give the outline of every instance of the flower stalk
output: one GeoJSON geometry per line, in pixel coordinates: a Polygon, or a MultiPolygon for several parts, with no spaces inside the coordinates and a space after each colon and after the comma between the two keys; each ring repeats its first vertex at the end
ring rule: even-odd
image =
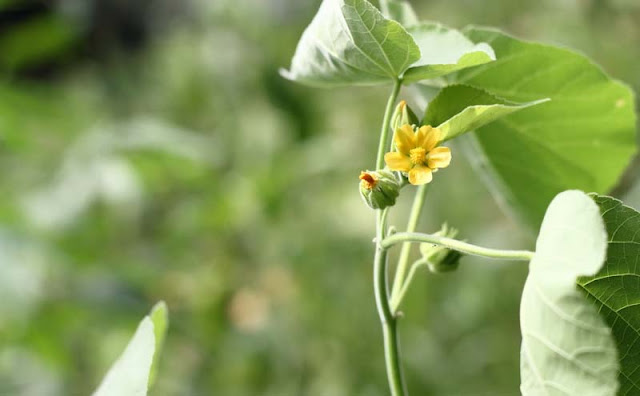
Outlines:
{"type": "Polygon", "coordinates": [[[386,147],[388,146],[389,134],[389,129],[390,122],[394,108],[394,105],[397,99],[400,89],[402,86],[402,80],[398,78],[394,83],[393,89],[386,106],[381,129],[375,169],[382,169],[384,166],[384,158],[386,147]]]}

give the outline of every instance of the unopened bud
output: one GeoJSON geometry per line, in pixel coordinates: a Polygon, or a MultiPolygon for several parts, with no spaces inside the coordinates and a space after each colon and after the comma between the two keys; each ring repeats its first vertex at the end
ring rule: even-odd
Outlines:
{"type": "Polygon", "coordinates": [[[392,172],[385,170],[379,170],[377,171],[362,171],[359,177],[360,181],[359,188],[361,197],[368,206],[373,209],[381,209],[394,205],[399,194],[400,185],[396,177],[392,172]]]}
{"type": "MultiPolygon", "coordinates": [[[[420,245],[420,250],[423,256],[427,261],[430,272],[439,273],[455,271],[459,265],[459,259],[463,256],[460,252],[446,248],[442,246],[426,243],[420,245]]],[[[454,228],[449,228],[446,223],[442,226],[441,230],[434,234],[437,235],[449,238],[454,238],[458,235],[458,230],[454,228]]]]}
{"type": "Polygon", "coordinates": [[[392,131],[394,131],[398,128],[405,124],[412,125],[419,125],[419,120],[415,114],[403,99],[396,107],[391,119],[390,126],[392,131]]]}

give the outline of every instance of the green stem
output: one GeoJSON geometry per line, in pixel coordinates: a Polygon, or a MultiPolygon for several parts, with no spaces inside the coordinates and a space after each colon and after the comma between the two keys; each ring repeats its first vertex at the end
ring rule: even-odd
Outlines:
{"type": "Polygon", "coordinates": [[[470,255],[478,256],[496,259],[530,261],[533,257],[534,253],[529,251],[519,250],[504,250],[487,248],[474,245],[453,239],[431,234],[415,233],[405,233],[397,233],[387,237],[380,243],[383,249],[387,249],[399,243],[410,242],[422,242],[435,244],[470,255]]]}
{"type": "MultiPolygon", "coordinates": [[[[394,279],[391,294],[391,305],[394,306],[394,302],[398,300],[398,295],[404,283],[405,275],[407,271],[411,249],[411,243],[406,241],[402,246],[394,279]]],[[[418,222],[424,203],[428,185],[424,184],[419,186],[416,192],[411,210],[406,232],[412,233],[416,230],[418,222]]]]}
{"type": "Polygon", "coordinates": [[[397,294],[392,296],[390,304],[391,306],[392,312],[396,313],[407,292],[418,269],[423,266],[428,264],[428,259],[422,258],[413,263],[410,269],[406,279],[399,290],[397,294]]]}
{"type": "Polygon", "coordinates": [[[390,121],[399,92],[402,85],[402,80],[399,79],[394,82],[393,90],[389,97],[386,107],[381,128],[379,144],[376,162],[376,169],[382,169],[384,166],[384,155],[388,144],[387,144],[390,127],[390,121]]]}
{"type": "Polygon", "coordinates": [[[400,359],[399,345],[397,333],[397,322],[391,310],[388,294],[387,269],[387,249],[382,247],[381,243],[385,237],[387,209],[377,211],[376,244],[376,249],[374,261],[374,288],[376,304],[383,332],[386,369],[391,393],[392,396],[403,396],[407,394],[404,383],[400,359]]]}
{"type": "MultiPolygon", "coordinates": [[[[386,223],[387,209],[376,211],[376,248],[374,260],[374,289],[376,304],[383,332],[386,370],[390,389],[392,396],[403,396],[407,394],[401,369],[396,319],[392,313],[390,306],[387,275],[387,249],[383,248],[381,244],[386,235],[386,223]]],[[[389,138],[390,120],[403,81],[399,79],[394,82],[393,89],[388,99],[382,123],[379,145],[376,162],[376,169],[382,169],[384,165],[384,156],[389,138]]]]}

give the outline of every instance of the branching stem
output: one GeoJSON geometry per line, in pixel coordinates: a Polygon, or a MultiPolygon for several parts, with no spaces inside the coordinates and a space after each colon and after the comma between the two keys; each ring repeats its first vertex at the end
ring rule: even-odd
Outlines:
{"type": "MultiPolygon", "coordinates": [[[[412,244],[408,242],[403,243],[395,273],[391,295],[392,308],[395,304],[393,303],[400,297],[398,297],[405,282],[405,276],[407,271],[412,244]]],[[[426,196],[428,185],[424,184],[419,186],[416,192],[411,210],[406,232],[414,232],[417,227],[418,221],[420,217],[426,196]]],[[[393,312],[395,313],[395,307],[393,312]]]]}
{"type": "Polygon", "coordinates": [[[413,263],[411,266],[408,274],[397,294],[392,294],[390,302],[391,309],[394,314],[395,315],[409,288],[418,269],[421,267],[428,265],[429,261],[425,258],[421,258],[413,263]]]}
{"type": "MultiPolygon", "coordinates": [[[[387,249],[382,247],[382,241],[386,237],[387,229],[386,223],[387,209],[376,210],[376,247],[374,261],[374,289],[376,304],[383,332],[386,368],[390,390],[392,396],[403,396],[407,395],[402,372],[397,331],[397,321],[390,308],[387,274],[387,249]]],[[[382,123],[379,145],[376,163],[376,169],[382,169],[384,165],[384,155],[389,137],[390,121],[396,100],[402,84],[401,80],[395,80],[394,86],[387,103],[382,123]]]]}
{"type": "Polygon", "coordinates": [[[404,396],[407,394],[404,382],[400,360],[399,343],[397,333],[397,320],[391,310],[388,292],[387,267],[387,249],[381,247],[381,241],[383,240],[386,228],[386,219],[387,209],[377,211],[376,246],[374,262],[374,288],[376,304],[383,332],[386,369],[391,393],[392,396],[404,396]]]}
{"type": "MultiPolygon", "coordinates": [[[[414,263],[406,276],[410,253],[411,243],[416,242],[423,242],[435,244],[467,254],[497,259],[523,260],[528,261],[533,257],[533,252],[517,250],[501,250],[482,247],[437,235],[414,233],[425,199],[427,188],[424,184],[416,192],[406,232],[387,235],[387,221],[388,208],[376,211],[376,226],[375,253],[373,271],[375,301],[383,332],[386,370],[390,389],[392,396],[406,396],[407,393],[402,371],[397,330],[397,318],[395,313],[407,291],[418,268],[428,262],[424,259],[419,260],[414,263]],[[394,282],[392,294],[389,291],[387,253],[389,248],[399,243],[403,244],[394,282]]],[[[390,121],[399,92],[403,82],[399,79],[394,82],[393,89],[388,99],[381,127],[379,146],[376,161],[376,169],[382,169],[384,165],[384,155],[389,139],[390,121]]]]}
{"type": "MultiPolygon", "coordinates": [[[[386,368],[390,389],[392,396],[407,396],[401,365],[397,328],[397,318],[395,313],[408,289],[418,268],[427,263],[424,259],[414,263],[405,279],[412,242],[425,242],[440,245],[466,254],[499,259],[522,260],[530,261],[534,254],[528,251],[491,249],[436,235],[415,233],[418,221],[425,199],[427,187],[423,185],[417,190],[407,227],[407,232],[398,233],[387,236],[387,228],[386,224],[388,209],[376,210],[376,230],[374,266],[373,270],[375,301],[383,332],[386,368]],[[388,249],[399,243],[403,245],[394,281],[393,292],[389,294],[387,253],[388,249]]],[[[384,155],[389,139],[390,121],[399,92],[403,82],[399,79],[394,82],[393,89],[388,99],[381,127],[379,146],[376,161],[376,169],[382,169],[384,165],[384,155]]]]}
{"type": "Polygon", "coordinates": [[[394,234],[385,238],[381,243],[382,249],[387,249],[396,244],[407,242],[424,242],[438,245],[470,255],[496,259],[530,261],[533,257],[534,253],[530,251],[520,250],[504,250],[487,248],[478,246],[454,239],[431,234],[403,232],[394,234]]]}

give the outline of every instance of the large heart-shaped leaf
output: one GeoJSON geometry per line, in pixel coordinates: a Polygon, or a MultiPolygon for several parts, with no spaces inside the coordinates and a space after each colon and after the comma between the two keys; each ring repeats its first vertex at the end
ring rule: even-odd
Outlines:
{"type": "Polygon", "coordinates": [[[408,31],[412,35],[420,50],[421,58],[406,71],[403,78],[404,82],[412,82],[441,77],[456,71],[490,62],[496,59],[493,49],[486,43],[475,44],[460,32],[437,23],[422,23],[418,25],[409,27],[408,31]]]}
{"type": "Polygon", "coordinates": [[[154,375],[161,344],[165,336],[168,320],[167,309],[164,302],[160,302],[152,309],[151,313],[142,320],[128,345],[106,375],[93,396],[146,396],[154,375]]]}
{"type": "Polygon", "coordinates": [[[616,348],[610,329],[604,322],[595,306],[577,289],[576,278],[582,275],[596,274],[605,260],[607,237],[598,207],[592,199],[580,191],[567,191],[558,195],[551,203],[544,217],[537,243],[535,255],[530,264],[530,271],[523,291],[520,314],[522,337],[521,360],[521,391],[524,396],[559,395],[609,396],[615,394],[618,387],[617,377],[618,369],[616,348]]]}
{"type": "Polygon", "coordinates": [[[284,70],[280,72],[286,78],[311,85],[328,86],[355,84],[373,84],[389,82],[401,76],[406,69],[420,58],[420,51],[413,39],[398,22],[386,19],[375,7],[365,0],[324,0],[314,18],[303,34],[299,42],[289,71],[284,70]]]}
{"type": "Polygon", "coordinates": [[[442,89],[434,99],[428,105],[425,116],[421,124],[436,126],[442,131],[442,140],[446,141],[464,133],[474,130],[514,112],[545,102],[545,99],[524,103],[514,103],[492,95],[481,89],[463,85],[452,85],[442,89]]]}
{"type": "Polygon", "coordinates": [[[616,182],[635,151],[635,125],[634,100],[631,90],[624,85],[609,78],[604,72],[585,57],[565,49],[521,41],[494,30],[470,28],[465,31],[474,42],[488,42],[496,52],[497,61],[458,73],[454,81],[486,90],[504,99],[517,102],[526,102],[548,97],[551,101],[508,116],[479,129],[476,134],[478,151],[485,162],[482,171],[492,177],[492,186],[498,186],[498,193],[515,207],[519,215],[533,225],[539,224],[548,203],[557,192],[572,188],[600,192],[608,191],[616,182]]]}
{"type": "Polygon", "coordinates": [[[612,329],[620,357],[620,395],[640,394],[640,253],[640,213],[633,209],[623,205],[620,201],[610,197],[598,196],[594,200],[599,205],[609,238],[606,263],[595,276],[580,279],[579,284],[595,304],[601,314],[612,329]]]}

